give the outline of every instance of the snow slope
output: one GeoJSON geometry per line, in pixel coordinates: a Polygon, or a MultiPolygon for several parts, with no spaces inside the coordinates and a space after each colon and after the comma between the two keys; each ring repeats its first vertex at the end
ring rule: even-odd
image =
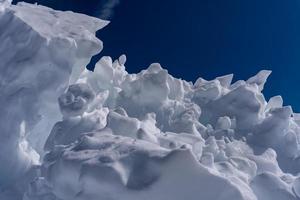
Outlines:
{"type": "Polygon", "coordinates": [[[293,112],[290,106],[283,106],[283,99],[278,95],[266,101],[262,93],[264,85],[271,72],[264,70],[245,81],[232,82],[233,74],[227,75],[208,81],[200,78],[194,83],[175,78],[157,63],[152,64],[146,69],[137,74],[128,74],[125,69],[126,56],[122,55],[115,62],[109,57],[103,57],[96,65],[94,72],[84,69],[91,56],[102,49],[102,44],[95,36],[95,31],[105,26],[108,22],[71,12],[61,12],[40,6],[22,3],[15,6],[8,1],[0,1],[0,94],[0,134],[1,138],[0,155],[0,200],[150,200],[154,199],[161,200],[294,200],[300,199],[300,163],[299,159],[300,125],[300,115],[293,112]]]}

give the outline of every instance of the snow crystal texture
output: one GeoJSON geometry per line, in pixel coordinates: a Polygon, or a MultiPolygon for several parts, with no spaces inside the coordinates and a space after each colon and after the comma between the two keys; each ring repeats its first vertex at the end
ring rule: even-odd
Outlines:
{"type": "Polygon", "coordinates": [[[91,57],[102,50],[102,42],[95,37],[95,32],[107,25],[106,21],[70,12],[60,12],[42,6],[23,3],[13,6],[9,0],[0,0],[0,135],[1,139],[0,152],[0,200],[183,200],[300,200],[300,114],[293,113],[291,106],[283,106],[283,99],[278,95],[266,101],[262,92],[270,72],[265,69],[246,81],[242,80],[232,83],[233,74],[227,75],[208,81],[200,78],[194,83],[175,78],[157,63],[151,64],[147,69],[135,74],[128,74],[125,69],[126,56],[122,55],[115,62],[109,57],[104,57],[97,63],[93,72],[84,69],[91,57]]]}

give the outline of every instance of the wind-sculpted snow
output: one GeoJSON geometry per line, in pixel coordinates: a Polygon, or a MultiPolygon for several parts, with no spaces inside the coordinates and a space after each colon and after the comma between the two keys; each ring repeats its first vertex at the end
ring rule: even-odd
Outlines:
{"type": "Polygon", "coordinates": [[[39,164],[39,157],[43,155],[43,146],[47,138],[52,127],[61,117],[59,110],[57,99],[68,86],[69,82],[74,82],[89,61],[91,57],[102,49],[102,43],[95,36],[95,32],[107,24],[107,22],[94,18],[83,15],[70,12],[59,12],[45,7],[23,3],[17,5],[10,5],[10,1],[2,0],[0,4],[0,92],[0,135],[1,139],[0,152],[0,189],[5,188],[17,179],[21,177],[34,165],[39,164]]]}
{"type": "Polygon", "coordinates": [[[83,69],[92,55],[102,50],[102,44],[94,35],[96,30],[103,27],[107,22],[86,16],[69,12],[58,12],[38,5],[21,4],[14,6],[8,1],[0,1],[0,84],[0,126],[1,130],[0,163],[0,200],[183,200],[295,200],[300,199],[300,160],[299,156],[300,118],[289,106],[283,106],[283,99],[278,95],[266,101],[262,93],[266,81],[271,72],[265,70],[245,81],[239,81],[232,83],[233,75],[222,76],[210,81],[200,78],[194,83],[172,77],[157,63],[152,64],[146,69],[137,74],[128,74],[125,69],[126,56],[122,55],[115,62],[109,57],[104,57],[97,63],[93,72],[83,69]]]}

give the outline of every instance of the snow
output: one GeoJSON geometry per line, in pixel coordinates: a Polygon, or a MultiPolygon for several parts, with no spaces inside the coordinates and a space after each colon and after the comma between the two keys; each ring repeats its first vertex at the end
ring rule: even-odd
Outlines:
{"type": "Polygon", "coordinates": [[[159,63],[153,63],[146,69],[136,74],[126,73],[126,56],[122,55],[114,61],[111,57],[104,57],[97,63],[93,72],[84,69],[92,56],[102,50],[102,42],[95,37],[95,32],[105,26],[108,22],[76,13],[55,11],[42,6],[23,3],[16,5],[10,5],[10,1],[0,1],[0,94],[0,135],[1,139],[0,152],[0,200],[153,200],[196,200],[200,199],[227,200],[300,200],[300,118],[300,114],[293,113],[291,106],[284,106],[282,96],[275,96],[266,101],[262,92],[271,71],[263,70],[246,81],[242,80],[232,83],[233,75],[231,74],[208,80],[200,78],[194,83],[173,77],[159,63]]]}
{"type": "Polygon", "coordinates": [[[83,71],[84,67],[90,60],[91,56],[99,52],[102,48],[102,44],[95,36],[95,32],[107,24],[107,22],[79,14],[68,12],[64,13],[40,6],[23,3],[17,5],[10,5],[8,0],[0,3],[0,7],[6,7],[0,13],[0,55],[1,59],[0,66],[0,114],[1,143],[0,150],[0,188],[5,187],[24,175],[32,166],[40,163],[39,157],[43,155],[43,146],[52,127],[61,117],[57,101],[58,98],[72,81],[83,71]]]}

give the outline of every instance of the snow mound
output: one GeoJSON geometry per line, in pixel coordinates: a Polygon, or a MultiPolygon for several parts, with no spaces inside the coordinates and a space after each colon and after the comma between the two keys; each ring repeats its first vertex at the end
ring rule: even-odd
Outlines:
{"type": "Polygon", "coordinates": [[[106,21],[70,12],[60,12],[41,6],[22,3],[15,5],[11,5],[9,1],[0,1],[0,55],[1,59],[0,66],[0,120],[1,137],[0,156],[0,188],[5,187],[20,177],[34,165],[39,164],[39,157],[43,155],[43,146],[51,128],[61,117],[57,103],[57,99],[63,92],[70,82],[74,82],[94,54],[98,53],[102,48],[102,42],[95,37],[95,32],[106,25],[106,21]]]}
{"type": "Polygon", "coordinates": [[[240,80],[232,84],[233,74],[227,75],[210,80],[199,79],[194,83],[175,78],[157,63],[151,64],[149,68],[136,74],[128,74],[125,68],[126,58],[124,54],[114,61],[109,57],[104,57],[97,63],[93,72],[84,69],[91,56],[102,50],[102,43],[94,36],[96,30],[105,26],[108,22],[71,12],[60,12],[41,6],[22,3],[15,6],[8,1],[0,1],[0,56],[2,60],[0,64],[0,111],[1,115],[0,122],[2,144],[0,148],[0,199],[11,200],[150,200],[199,200],[295,200],[300,199],[300,119],[299,114],[293,112],[290,106],[284,106],[281,96],[275,96],[267,101],[261,93],[271,71],[263,70],[246,81],[240,80]]]}

